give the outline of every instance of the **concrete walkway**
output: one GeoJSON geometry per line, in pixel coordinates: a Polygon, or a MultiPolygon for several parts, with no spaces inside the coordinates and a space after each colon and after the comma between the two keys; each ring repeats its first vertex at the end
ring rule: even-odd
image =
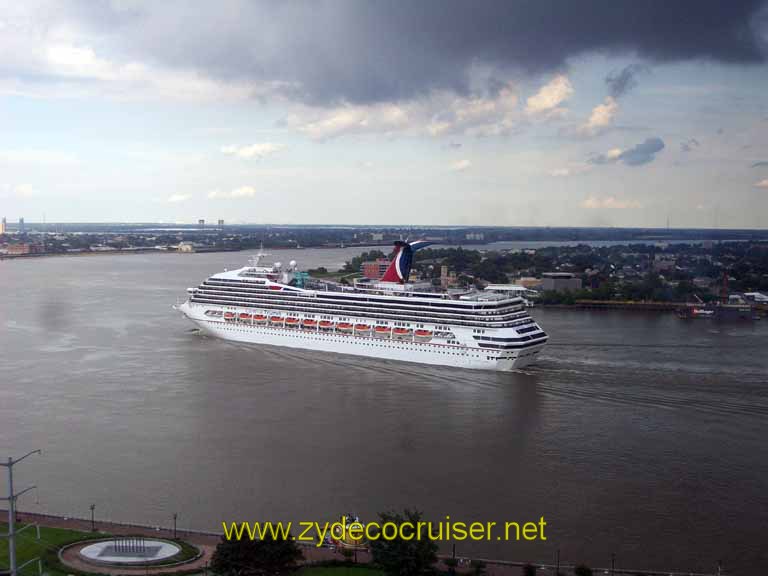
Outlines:
{"type": "MultiPolygon", "coordinates": [[[[85,571],[95,571],[113,576],[123,575],[134,576],[141,574],[154,575],[199,569],[201,573],[206,572],[213,552],[221,539],[221,534],[196,531],[177,530],[176,537],[192,544],[200,549],[203,555],[193,562],[170,568],[118,568],[111,570],[105,567],[95,567],[75,558],[71,558],[72,566],[85,571]],[[81,562],[83,567],[78,566],[75,562],[81,562]]],[[[156,527],[101,521],[96,521],[95,526],[97,531],[105,534],[120,535],[135,535],[160,538],[174,539],[173,530],[156,527]]],[[[91,526],[90,519],[72,518],[43,514],[19,512],[16,517],[23,523],[36,523],[42,526],[90,532],[91,526]]],[[[486,565],[486,576],[520,576],[524,562],[487,559],[483,559],[486,565]]],[[[305,564],[344,559],[343,555],[338,551],[327,548],[318,548],[314,546],[301,546],[305,564]]],[[[708,573],[680,572],[664,570],[651,570],[616,568],[613,575],[676,576],[715,576],[715,572],[708,573]]],[[[460,575],[470,574],[475,570],[469,558],[460,558],[460,563],[456,571],[460,575]]],[[[555,570],[553,565],[535,563],[541,576],[554,576],[555,570]]],[[[358,551],[356,558],[357,563],[369,563],[371,559],[370,553],[358,551]]],[[[563,563],[560,567],[560,573],[568,575],[572,574],[572,567],[563,563]]],[[[594,575],[610,574],[610,568],[593,568],[594,575]]],[[[447,567],[441,561],[447,556],[441,556],[438,565],[439,569],[447,571],[447,567]]],[[[0,519],[6,515],[0,510],[0,519]]],[[[721,576],[725,576],[726,572],[721,572],[721,576]]]]}

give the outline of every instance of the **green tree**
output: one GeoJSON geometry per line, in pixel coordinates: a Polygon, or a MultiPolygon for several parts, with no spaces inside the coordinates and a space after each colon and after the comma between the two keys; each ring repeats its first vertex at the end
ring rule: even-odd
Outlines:
{"type": "Polygon", "coordinates": [[[593,576],[593,572],[591,568],[584,564],[578,564],[574,569],[574,576],[593,576]]]}
{"type": "Polygon", "coordinates": [[[345,562],[350,563],[352,560],[354,555],[354,551],[351,549],[347,548],[343,548],[342,547],[341,552],[345,560],[345,562]]]}
{"type": "Polygon", "coordinates": [[[212,571],[222,576],[277,576],[294,571],[302,557],[302,553],[291,536],[275,539],[271,536],[261,540],[229,540],[223,537],[213,554],[211,561],[211,567],[212,571]]]}
{"type": "MultiPolygon", "coordinates": [[[[437,544],[432,540],[428,538],[405,540],[398,537],[392,540],[386,540],[380,538],[371,542],[371,551],[374,562],[381,566],[386,573],[395,576],[418,576],[430,572],[437,559],[437,544]]],[[[406,509],[403,514],[385,512],[380,514],[380,525],[391,522],[399,526],[408,521],[413,526],[417,526],[423,517],[420,511],[406,509]]]]}
{"type": "Polygon", "coordinates": [[[487,566],[485,562],[481,560],[473,560],[472,562],[473,568],[473,572],[474,576],[485,576],[487,573],[487,566]]]}

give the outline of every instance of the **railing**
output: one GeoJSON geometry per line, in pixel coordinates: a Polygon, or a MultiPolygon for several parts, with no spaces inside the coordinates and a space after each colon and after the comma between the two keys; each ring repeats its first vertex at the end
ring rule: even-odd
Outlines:
{"type": "Polygon", "coordinates": [[[343,315],[347,317],[392,320],[399,320],[418,323],[447,324],[445,325],[491,328],[509,328],[534,323],[534,319],[527,315],[519,320],[513,321],[494,321],[484,318],[472,322],[457,320],[450,318],[438,318],[434,315],[414,313],[387,314],[382,312],[369,312],[343,309],[339,306],[319,306],[320,310],[309,306],[304,307],[285,305],[272,305],[260,303],[251,303],[223,298],[206,298],[196,294],[191,300],[192,303],[225,306],[253,308],[263,310],[271,310],[290,311],[300,313],[321,313],[330,310],[342,310],[334,313],[339,316],[343,315]]]}

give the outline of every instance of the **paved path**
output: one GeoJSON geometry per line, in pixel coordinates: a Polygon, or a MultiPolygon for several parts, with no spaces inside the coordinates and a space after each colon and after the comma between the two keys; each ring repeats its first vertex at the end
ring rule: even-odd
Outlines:
{"type": "MultiPolygon", "coordinates": [[[[152,575],[199,568],[202,573],[210,562],[211,554],[221,539],[221,534],[181,530],[177,530],[177,537],[198,547],[203,553],[202,557],[191,563],[172,568],[121,568],[112,570],[99,566],[96,571],[113,576],[146,574],[152,575]]],[[[23,523],[37,523],[42,526],[91,532],[91,520],[42,514],[19,512],[16,517],[23,523]]],[[[173,539],[174,535],[172,530],[156,527],[101,521],[95,523],[97,531],[115,535],[137,535],[173,539]]],[[[520,576],[524,562],[496,560],[485,560],[487,576],[520,576]]],[[[301,546],[306,564],[332,560],[344,560],[340,552],[327,548],[318,548],[314,546],[301,546]]],[[[714,572],[706,574],[699,574],[691,572],[659,571],[650,571],[615,568],[614,575],[677,576],[714,576],[714,572]]],[[[471,574],[474,567],[468,558],[462,558],[456,573],[463,575],[471,574]]],[[[554,576],[555,566],[536,563],[538,573],[544,576],[554,576]]],[[[369,563],[371,558],[368,552],[358,552],[356,559],[358,563],[369,563]]],[[[79,561],[84,565],[83,570],[94,570],[94,566],[73,558],[73,566],[78,567],[74,562],[79,561]]],[[[572,574],[572,567],[563,565],[559,568],[562,574],[572,574]]],[[[609,568],[592,568],[595,574],[609,574],[609,568]]],[[[447,567],[440,561],[438,567],[447,572],[447,567]]],[[[5,518],[5,512],[0,510],[0,518],[5,518]]]]}
{"type": "MultiPolygon", "coordinates": [[[[212,553],[221,539],[220,534],[181,530],[177,530],[176,537],[194,545],[202,551],[202,556],[193,562],[170,568],[157,567],[153,568],[138,567],[112,568],[99,566],[98,568],[79,559],[75,547],[67,550],[63,558],[72,567],[85,571],[96,571],[107,574],[159,574],[182,570],[186,571],[199,568],[202,573],[210,562],[212,553]]],[[[156,527],[101,521],[97,521],[94,525],[98,533],[114,535],[135,535],[159,538],[174,539],[173,530],[156,527]]],[[[91,532],[91,520],[23,512],[19,512],[16,519],[23,523],[36,523],[42,526],[87,532],[91,532]]],[[[312,546],[302,546],[305,562],[310,563],[344,559],[339,552],[326,548],[319,548],[312,546]]],[[[370,562],[370,555],[366,552],[358,552],[357,561],[363,563],[370,562]]]]}

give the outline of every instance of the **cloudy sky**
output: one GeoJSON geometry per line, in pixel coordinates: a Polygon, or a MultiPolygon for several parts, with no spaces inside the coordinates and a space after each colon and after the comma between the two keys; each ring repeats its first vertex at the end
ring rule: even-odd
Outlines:
{"type": "Polygon", "coordinates": [[[765,0],[725,1],[518,0],[385,2],[343,1],[255,1],[28,0],[0,3],[0,215],[38,221],[188,221],[223,218],[230,222],[491,225],[667,226],[768,227],[768,4],[765,0]]]}

